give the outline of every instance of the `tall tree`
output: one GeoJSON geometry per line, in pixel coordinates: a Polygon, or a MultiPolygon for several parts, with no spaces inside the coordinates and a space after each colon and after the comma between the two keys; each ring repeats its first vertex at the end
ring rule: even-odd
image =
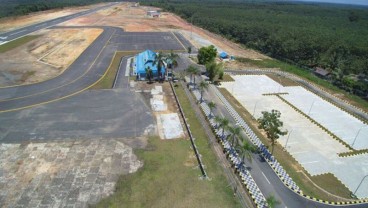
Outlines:
{"type": "Polygon", "coordinates": [[[145,67],[146,77],[149,81],[149,83],[152,83],[153,74],[152,69],[148,66],[146,69],[145,67]]]}
{"type": "Polygon", "coordinates": [[[190,46],[188,46],[187,50],[189,58],[192,51],[192,47],[190,46]]]}
{"type": "Polygon", "coordinates": [[[166,58],[162,52],[158,52],[160,53],[157,53],[153,62],[153,65],[157,65],[157,71],[159,80],[162,80],[163,76],[162,78],[162,66],[164,66],[164,62],[166,59],[166,58]]]}
{"type": "Polygon", "coordinates": [[[218,116],[215,116],[214,121],[215,119],[216,125],[216,129],[219,128],[220,128],[221,120],[222,122],[222,117],[218,116]]]}
{"type": "Polygon", "coordinates": [[[239,155],[242,159],[242,161],[244,161],[246,157],[251,163],[252,159],[251,154],[252,153],[256,152],[257,147],[247,141],[245,139],[242,143],[236,147],[236,149],[239,155]]]}
{"type": "Polygon", "coordinates": [[[195,86],[195,76],[199,74],[200,72],[200,71],[196,66],[192,65],[190,65],[187,69],[186,71],[190,74],[190,82],[194,84],[195,86]]]}
{"type": "Polygon", "coordinates": [[[288,134],[287,133],[287,131],[280,130],[283,125],[283,123],[280,119],[281,115],[281,113],[277,110],[272,109],[271,112],[263,111],[262,113],[262,117],[258,118],[257,120],[259,124],[258,128],[262,129],[266,132],[267,136],[267,137],[270,141],[272,146],[272,154],[273,152],[276,141],[280,136],[288,134]]]}
{"type": "Polygon", "coordinates": [[[210,81],[213,82],[216,76],[221,75],[219,74],[224,71],[221,70],[223,69],[223,65],[220,63],[218,64],[214,62],[211,62],[206,64],[206,68],[207,76],[208,76],[210,81]]]}
{"type": "Polygon", "coordinates": [[[214,61],[217,54],[217,49],[212,45],[211,45],[207,47],[201,47],[198,51],[198,56],[197,54],[198,62],[198,63],[204,65],[206,64],[214,61]]]}
{"type": "Polygon", "coordinates": [[[224,138],[225,130],[226,129],[228,128],[229,124],[229,120],[226,118],[222,118],[220,122],[220,127],[222,130],[222,138],[224,138]]]}
{"type": "Polygon", "coordinates": [[[230,126],[228,129],[230,133],[230,140],[233,147],[237,146],[236,145],[239,141],[240,137],[241,129],[239,126],[230,126]]]}
{"type": "Polygon", "coordinates": [[[213,115],[213,109],[217,108],[216,107],[216,103],[215,103],[212,101],[207,104],[210,109],[210,113],[209,117],[211,118],[213,115]]]}
{"type": "Polygon", "coordinates": [[[170,69],[171,67],[172,71],[172,73],[174,68],[178,66],[178,64],[177,60],[179,57],[179,55],[174,53],[172,49],[169,54],[165,57],[166,61],[166,63],[171,63],[169,64],[168,65],[170,69]]]}
{"type": "Polygon", "coordinates": [[[206,90],[208,88],[209,84],[205,81],[201,81],[199,84],[199,88],[201,97],[200,98],[200,102],[203,102],[203,96],[204,90],[206,90]]]}

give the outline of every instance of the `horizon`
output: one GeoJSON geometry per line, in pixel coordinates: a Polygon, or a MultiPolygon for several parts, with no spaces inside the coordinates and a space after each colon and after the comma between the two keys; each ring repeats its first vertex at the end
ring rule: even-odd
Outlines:
{"type": "Polygon", "coordinates": [[[353,5],[364,6],[368,6],[368,0],[355,0],[353,1],[349,0],[291,0],[294,1],[304,2],[317,3],[329,3],[340,4],[353,5]]]}

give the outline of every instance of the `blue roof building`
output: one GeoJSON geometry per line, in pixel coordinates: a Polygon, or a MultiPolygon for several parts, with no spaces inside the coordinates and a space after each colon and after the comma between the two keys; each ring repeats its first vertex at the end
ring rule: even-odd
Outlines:
{"type": "Polygon", "coordinates": [[[228,54],[226,52],[222,52],[221,54],[220,52],[220,56],[223,60],[224,59],[228,58],[228,54]]]}
{"type": "MultiPolygon", "coordinates": [[[[148,67],[152,70],[153,74],[153,79],[155,79],[159,77],[158,75],[158,71],[157,64],[154,65],[153,63],[156,57],[156,53],[150,50],[147,50],[140,53],[135,56],[135,73],[137,76],[138,80],[145,80],[146,78],[146,68],[148,68],[148,67]]],[[[162,65],[161,68],[161,77],[164,78],[165,72],[166,70],[165,65],[162,65]]]]}

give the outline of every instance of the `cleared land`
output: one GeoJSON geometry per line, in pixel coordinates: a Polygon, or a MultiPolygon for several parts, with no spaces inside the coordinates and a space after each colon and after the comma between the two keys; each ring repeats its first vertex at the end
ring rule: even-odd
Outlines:
{"type": "MultiPolygon", "coordinates": [[[[274,95],[265,96],[264,94],[271,93],[289,93],[288,95],[279,95],[297,106],[303,101],[308,104],[307,109],[300,109],[302,112],[307,111],[310,117],[317,120],[322,117],[328,121],[320,120],[322,126],[337,134],[344,132],[352,132],[351,128],[359,128],[359,126],[350,126],[349,123],[361,122],[353,117],[345,117],[346,113],[331,105],[325,101],[319,98],[314,100],[312,105],[313,99],[307,99],[314,94],[305,91],[303,97],[299,97],[298,102],[291,98],[294,95],[292,91],[301,87],[284,87],[268,77],[264,75],[247,75],[245,76],[231,76],[236,81],[221,84],[226,89],[256,118],[260,117],[262,111],[269,111],[272,109],[278,109],[282,114],[282,119],[284,123],[284,128],[289,130],[289,134],[282,137],[278,140],[281,145],[286,147],[286,149],[310,175],[315,176],[327,173],[332,173],[353,192],[359,184],[361,180],[368,172],[366,168],[368,157],[366,154],[343,158],[339,157],[338,153],[349,151],[349,149],[310,120],[278,97],[274,95]],[[329,126],[337,123],[342,123],[347,122],[345,125],[339,126],[339,132],[329,126]],[[309,111],[314,112],[311,115],[309,111]],[[324,106],[328,106],[327,110],[324,106]],[[343,121],[339,120],[343,117],[343,121]],[[333,111],[333,114],[328,114],[333,111]]],[[[362,198],[367,197],[368,189],[368,183],[362,184],[356,195],[362,198]]],[[[360,141],[365,142],[362,138],[360,141]]]]}
{"type": "Polygon", "coordinates": [[[98,12],[93,14],[78,18],[64,23],[63,25],[104,25],[122,27],[125,31],[132,32],[141,32],[164,31],[176,31],[180,32],[195,46],[201,46],[211,44],[213,44],[232,55],[253,59],[263,59],[267,57],[255,51],[245,49],[236,44],[221,37],[208,32],[200,28],[193,26],[193,27],[185,21],[179,17],[170,13],[162,13],[161,18],[151,18],[146,16],[146,11],[157,9],[159,8],[147,7],[131,7],[132,4],[128,3],[124,3],[98,12]],[[191,28],[196,38],[191,39],[190,34],[191,28]]]}
{"type": "MultiPolygon", "coordinates": [[[[63,72],[69,65],[73,63],[86,48],[102,33],[102,29],[52,29],[38,32],[41,37],[39,37],[27,43],[22,41],[10,50],[7,51],[1,54],[0,59],[1,68],[0,73],[0,86],[6,86],[20,84],[29,84],[46,80],[57,76],[63,72]]],[[[18,43],[22,38],[8,43],[9,44],[18,43]]],[[[6,44],[1,46],[6,46],[6,44]]]]}

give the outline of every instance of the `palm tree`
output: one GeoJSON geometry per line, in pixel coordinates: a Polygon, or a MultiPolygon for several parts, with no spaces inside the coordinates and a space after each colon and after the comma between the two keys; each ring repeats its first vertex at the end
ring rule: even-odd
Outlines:
{"type": "Polygon", "coordinates": [[[169,68],[173,68],[172,69],[178,66],[178,64],[177,59],[179,58],[178,54],[173,53],[173,51],[172,49],[168,55],[167,55],[166,59],[167,63],[170,62],[171,62],[171,67],[169,68]]]}
{"type": "Polygon", "coordinates": [[[222,118],[220,122],[220,126],[222,129],[222,138],[224,138],[224,135],[225,131],[224,133],[225,129],[227,129],[229,126],[229,120],[226,118],[222,118]]]}
{"type": "MultiPolygon", "coordinates": [[[[187,69],[186,71],[190,74],[190,82],[193,83],[192,80],[193,82],[193,74],[194,76],[198,74],[199,74],[199,69],[193,65],[190,65],[187,69]]],[[[195,76],[194,78],[194,85],[195,83],[195,76]]]]}
{"type": "Polygon", "coordinates": [[[201,97],[200,98],[200,102],[203,102],[203,93],[205,89],[207,89],[209,84],[207,82],[203,81],[201,81],[199,85],[200,93],[201,97]]]}
{"type": "Polygon", "coordinates": [[[153,83],[151,81],[153,76],[152,69],[148,66],[146,69],[145,67],[146,77],[149,81],[149,83],[153,83]]]}
{"type": "Polygon", "coordinates": [[[266,207],[271,208],[275,208],[276,206],[277,205],[281,203],[276,199],[274,195],[270,195],[270,196],[266,198],[266,202],[268,206],[266,207]]]}
{"type": "Polygon", "coordinates": [[[164,53],[158,52],[160,53],[157,53],[153,62],[153,65],[157,65],[157,69],[159,81],[160,80],[162,79],[162,75],[161,70],[162,72],[162,67],[164,64],[165,59],[166,61],[166,57],[162,54],[164,53]]]}
{"type": "Polygon", "coordinates": [[[251,153],[257,152],[256,151],[256,147],[250,143],[244,140],[242,144],[237,146],[236,149],[239,155],[242,159],[243,163],[245,160],[246,157],[251,163],[252,161],[251,153]]]}
{"type": "Polygon", "coordinates": [[[240,137],[241,129],[239,126],[234,126],[236,127],[232,126],[234,127],[229,127],[229,131],[231,135],[231,140],[230,138],[232,146],[235,147],[235,145],[238,141],[238,137],[240,137]]]}
{"type": "Polygon", "coordinates": [[[221,124],[222,118],[219,116],[215,116],[214,121],[215,119],[216,125],[216,129],[220,127],[220,122],[221,124]]]}
{"type": "Polygon", "coordinates": [[[212,101],[208,103],[208,107],[210,108],[210,112],[209,116],[210,118],[214,115],[212,115],[212,110],[216,108],[216,104],[212,101]]]}

